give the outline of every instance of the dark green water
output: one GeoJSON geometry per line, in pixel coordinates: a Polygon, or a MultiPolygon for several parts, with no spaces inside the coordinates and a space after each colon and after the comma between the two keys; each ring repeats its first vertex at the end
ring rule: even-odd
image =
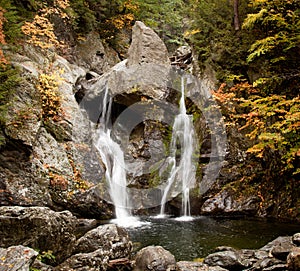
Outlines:
{"type": "Polygon", "coordinates": [[[129,234],[137,249],[150,245],[160,245],[171,252],[175,256],[177,261],[182,260],[191,260],[197,258],[203,258],[213,251],[218,246],[231,246],[238,249],[257,249],[279,236],[291,235],[300,231],[300,224],[282,223],[273,221],[248,219],[234,219],[220,218],[200,217],[194,220],[182,222],[169,218],[162,219],[150,218],[143,219],[151,223],[141,227],[128,229],[129,234]]]}

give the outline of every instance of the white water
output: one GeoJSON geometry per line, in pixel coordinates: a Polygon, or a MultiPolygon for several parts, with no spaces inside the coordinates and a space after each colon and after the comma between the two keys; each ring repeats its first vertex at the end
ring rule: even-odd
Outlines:
{"type": "Polygon", "coordinates": [[[122,150],[118,144],[111,138],[111,132],[108,126],[110,118],[111,104],[111,98],[108,102],[108,88],[106,88],[104,98],[103,97],[102,115],[100,121],[97,137],[98,137],[97,141],[95,145],[99,152],[103,162],[106,168],[105,176],[107,181],[109,185],[109,192],[113,205],[114,203],[116,219],[113,219],[112,222],[125,227],[132,227],[139,226],[138,218],[132,216],[131,211],[131,206],[128,195],[127,191],[126,168],[124,158],[124,154],[122,150]]]}
{"type": "Polygon", "coordinates": [[[192,219],[190,212],[190,198],[189,196],[190,188],[194,187],[195,181],[196,168],[193,162],[193,153],[195,145],[194,132],[193,124],[191,115],[186,114],[185,97],[184,76],[181,79],[181,95],[179,113],[175,118],[170,146],[170,153],[167,161],[171,167],[170,173],[168,179],[166,189],[165,187],[161,203],[161,208],[160,213],[157,217],[161,218],[166,216],[165,211],[165,205],[170,194],[178,185],[178,182],[181,182],[182,204],[182,215],[179,219],[183,221],[187,221],[192,219]],[[178,163],[178,153],[180,153],[180,160],[178,163]]]}

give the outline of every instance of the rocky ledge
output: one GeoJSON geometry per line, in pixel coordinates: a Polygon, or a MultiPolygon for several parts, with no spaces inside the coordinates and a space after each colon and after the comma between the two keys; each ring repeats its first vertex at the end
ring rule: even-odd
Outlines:
{"type": "Polygon", "coordinates": [[[176,262],[175,258],[170,252],[159,246],[149,246],[142,249],[134,255],[130,239],[126,230],[113,224],[98,225],[95,220],[79,219],[68,211],[56,212],[46,207],[31,207],[9,206],[0,208],[0,271],[16,270],[65,271],[75,270],[86,271],[103,270],[164,271],[205,271],[217,271],[228,270],[232,271],[247,270],[259,271],[288,270],[295,271],[300,270],[300,232],[291,236],[279,237],[258,250],[251,250],[247,249],[237,250],[231,247],[218,247],[215,252],[209,255],[201,262],[190,262],[186,261],[176,262]]]}

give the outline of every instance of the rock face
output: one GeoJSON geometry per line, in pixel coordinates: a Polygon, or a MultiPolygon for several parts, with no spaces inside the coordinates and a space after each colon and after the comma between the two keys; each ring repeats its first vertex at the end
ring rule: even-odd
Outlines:
{"type": "Polygon", "coordinates": [[[6,249],[2,248],[0,248],[0,270],[3,271],[28,271],[31,265],[38,254],[39,253],[29,247],[25,247],[21,245],[17,245],[19,246],[12,246],[6,249]]]}
{"type": "Polygon", "coordinates": [[[0,246],[5,247],[16,245],[30,246],[32,248],[39,249],[41,252],[51,250],[56,257],[57,262],[60,262],[71,255],[76,239],[75,234],[76,218],[69,211],[55,212],[45,207],[0,207],[0,229],[1,235],[0,242],[0,246]]]}
{"type": "Polygon", "coordinates": [[[135,260],[135,265],[133,270],[136,271],[163,271],[170,270],[168,271],[176,270],[176,263],[175,258],[171,253],[160,246],[150,246],[144,248],[137,253],[135,260]]]}
{"type": "Polygon", "coordinates": [[[170,64],[170,62],[167,49],[165,45],[159,37],[151,28],[147,27],[143,22],[137,21],[134,26],[132,32],[132,42],[128,52],[128,59],[127,64],[128,66],[133,65],[140,65],[146,63],[155,63],[170,64]]]}
{"type": "Polygon", "coordinates": [[[86,75],[86,71],[82,68],[69,62],[60,56],[53,54],[50,59],[34,48],[25,48],[24,55],[17,54],[12,56],[13,65],[20,67],[22,79],[19,85],[13,93],[12,98],[14,102],[10,104],[6,115],[3,133],[6,143],[1,145],[0,160],[0,205],[49,206],[56,210],[69,209],[74,213],[86,216],[109,217],[112,213],[112,206],[104,203],[98,186],[102,181],[105,169],[99,160],[99,156],[93,147],[91,129],[88,118],[83,114],[74,96],[74,90],[77,80],[86,75]],[[42,119],[43,111],[41,95],[36,86],[43,69],[50,63],[53,71],[52,75],[59,71],[64,71],[57,80],[60,82],[57,91],[60,101],[60,110],[56,118],[42,119]]]}
{"type": "Polygon", "coordinates": [[[218,195],[213,196],[205,201],[201,207],[201,214],[209,214],[216,215],[220,214],[233,215],[255,215],[258,211],[260,199],[254,196],[250,197],[246,197],[241,200],[235,200],[232,194],[224,189],[224,190],[217,194],[218,195]]]}

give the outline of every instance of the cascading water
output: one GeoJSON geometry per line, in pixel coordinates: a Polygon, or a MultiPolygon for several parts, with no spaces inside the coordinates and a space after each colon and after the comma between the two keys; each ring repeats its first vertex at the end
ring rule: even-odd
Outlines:
{"type": "Polygon", "coordinates": [[[185,103],[185,95],[184,76],[181,79],[181,96],[179,108],[179,114],[175,118],[170,146],[170,153],[167,161],[171,167],[166,188],[165,187],[161,203],[161,208],[159,217],[165,217],[165,206],[168,196],[173,188],[177,186],[181,182],[182,202],[182,216],[178,219],[183,220],[189,220],[193,218],[190,215],[190,199],[189,194],[190,190],[195,184],[196,167],[193,162],[193,158],[195,143],[195,135],[192,118],[192,115],[187,115],[185,103]],[[180,159],[178,163],[178,158],[180,159]]]}
{"type": "Polygon", "coordinates": [[[124,154],[120,147],[111,137],[111,130],[108,128],[111,115],[111,107],[112,101],[111,97],[108,101],[109,94],[108,93],[108,89],[106,86],[104,97],[103,99],[102,114],[97,132],[97,140],[95,145],[100,154],[102,160],[105,165],[106,169],[105,176],[107,181],[109,185],[109,192],[110,196],[115,208],[116,219],[112,221],[122,226],[134,226],[138,222],[138,218],[131,216],[131,207],[127,191],[126,168],[124,160],[124,154]]]}

